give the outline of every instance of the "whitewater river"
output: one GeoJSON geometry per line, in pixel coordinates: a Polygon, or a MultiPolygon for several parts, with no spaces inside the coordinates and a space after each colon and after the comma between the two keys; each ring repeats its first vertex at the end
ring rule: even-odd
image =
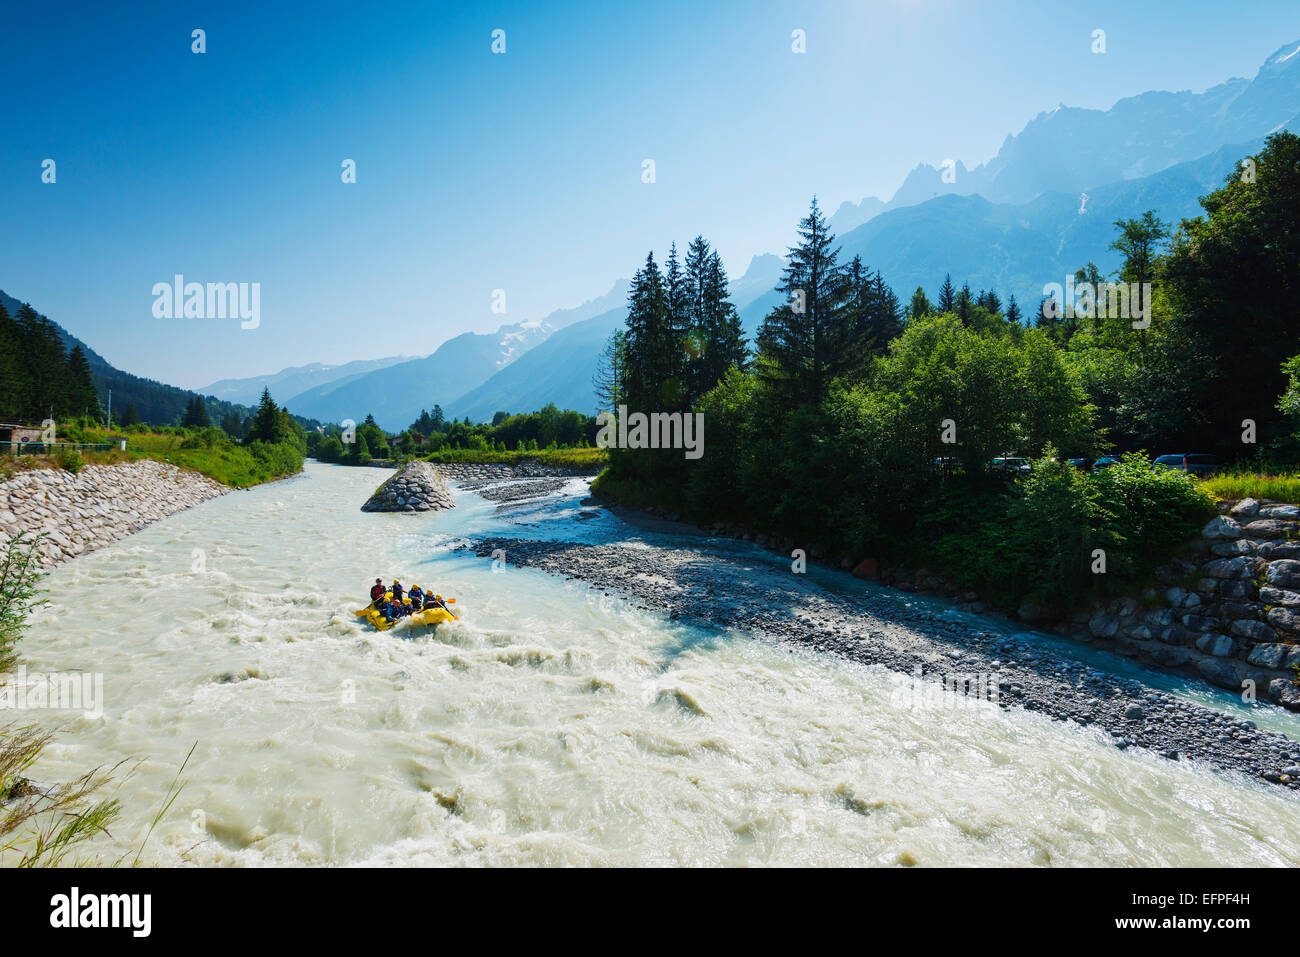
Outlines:
{"type": "MultiPolygon", "coordinates": [[[[575,516],[581,485],[519,526],[497,515],[494,503],[460,492],[456,511],[433,516],[362,514],[357,508],[387,472],[310,464],[300,477],[214,500],[56,570],[48,578],[50,605],[38,613],[21,648],[30,672],[81,670],[104,674],[105,713],[27,712],[59,735],[32,774],[46,782],[117,764],[124,818],[95,848],[106,862],[137,846],[192,744],[183,793],[145,847],[142,862],[162,865],[817,864],[856,865],[1231,865],[1300,863],[1300,804],[1285,789],[1113,747],[1095,733],[1022,712],[898,706],[896,684],[885,672],[753,639],[691,630],[554,575],[492,564],[446,544],[469,535],[628,534],[612,515],[585,522],[575,516]],[[456,599],[461,621],[408,641],[368,631],[352,615],[376,575],[421,583],[456,599]]],[[[1272,719],[1300,735],[1286,715],[1272,719]]]]}

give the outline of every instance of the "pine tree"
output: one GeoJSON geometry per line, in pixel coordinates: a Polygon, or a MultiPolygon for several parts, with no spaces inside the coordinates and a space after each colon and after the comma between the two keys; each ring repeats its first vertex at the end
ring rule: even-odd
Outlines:
{"type": "Polygon", "coordinates": [[[720,256],[716,250],[710,254],[705,274],[703,302],[704,326],[707,359],[705,381],[705,392],[714,387],[731,368],[744,368],[748,355],[748,345],[738,310],[730,300],[728,278],[720,256]]]}
{"type": "Polygon", "coordinates": [[[763,371],[770,384],[787,395],[794,403],[820,404],[835,376],[861,362],[853,347],[859,328],[847,320],[844,301],[847,290],[843,269],[837,262],[839,250],[833,247],[834,236],[829,233],[827,221],[813,198],[809,214],[798,224],[799,243],[790,248],[779,291],[784,293],[786,301],[767,316],[759,333],[759,349],[769,361],[763,371]]]}
{"type": "Polygon", "coordinates": [[[118,425],[123,427],[135,425],[140,423],[141,419],[134,402],[128,402],[119,417],[118,425]]]}
{"type": "Polygon", "coordinates": [[[1022,322],[1022,313],[1016,301],[1015,295],[1011,294],[1009,298],[1005,318],[1012,323],[1018,325],[1022,322]]]}
{"type": "Polygon", "coordinates": [[[195,395],[187,404],[180,424],[184,427],[191,428],[204,428],[211,425],[210,417],[202,397],[195,395]]]}
{"type": "Polygon", "coordinates": [[[66,372],[67,382],[67,398],[71,415],[100,418],[102,414],[98,395],[93,380],[89,363],[80,345],[75,345],[68,355],[66,372]]]}
{"type": "Polygon", "coordinates": [[[661,343],[663,370],[666,374],[661,386],[661,406],[672,409],[684,408],[691,398],[686,382],[688,354],[686,348],[686,341],[691,329],[691,298],[686,276],[682,269],[674,241],[670,247],[663,274],[667,308],[666,324],[661,343]]]}
{"type": "Polygon", "coordinates": [[[242,429],[242,423],[239,415],[230,409],[223,417],[221,423],[221,428],[230,436],[236,439],[240,437],[242,429]]]}
{"type": "Polygon", "coordinates": [[[1000,299],[995,291],[991,290],[982,290],[976,300],[976,304],[987,310],[989,313],[1002,314],[1002,305],[1000,299]]]}
{"type": "Polygon", "coordinates": [[[28,403],[27,397],[29,389],[28,379],[20,360],[23,339],[21,327],[0,303],[0,420],[12,421],[24,417],[28,403]]]}
{"type": "Polygon", "coordinates": [[[950,274],[947,274],[940,291],[938,305],[938,313],[945,313],[953,312],[956,307],[956,295],[954,287],[952,283],[950,274]]]}
{"type": "Polygon", "coordinates": [[[928,299],[922,287],[918,286],[912,297],[907,314],[909,320],[915,320],[932,313],[935,309],[928,299]]]}
{"type": "Polygon", "coordinates": [[[599,359],[597,371],[593,378],[593,386],[602,410],[616,411],[619,404],[624,401],[624,370],[627,360],[627,336],[624,330],[620,329],[613,332],[606,342],[599,359]]]}
{"type": "Polygon", "coordinates": [[[955,309],[958,319],[962,325],[970,325],[971,315],[971,309],[974,304],[971,292],[968,283],[964,283],[962,288],[956,299],[955,309]]]}
{"type": "Polygon", "coordinates": [[[686,362],[685,377],[688,387],[688,399],[692,401],[712,389],[731,367],[743,367],[747,356],[747,345],[739,315],[729,298],[729,283],[720,256],[701,235],[690,243],[685,261],[686,284],[688,288],[688,328],[686,332],[686,362]]]}
{"type": "Polygon", "coordinates": [[[19,308],[16,318],[20,328],[21,356],[21,367],[26,370],[28,386],[22,415],[33,421],[40,421],[49,416],[56,418],[69,414],[67,367],[65,351],[57,327],[45,317],[37,314],[27,303],[19,308]]]}
{"type": "Polygon", "coordinates": [[[646,412],[665,408],[662,386],[674,378],[680,364],[681,348],[673,337],[670,321],[667,289],[662,274],[650,252],[643,267],[634,274],[628,300],[626,393],[628,406],[633,411],[646,412]]]}
{"type": "Polygon", "coordinates": [[[273,443],[277,441],[279,426],[279,410],[269,394],[269,389],[265,387],[258,408],[254,413],[248,435],[248,441],[261,441],[267,443],[273,443]]]}

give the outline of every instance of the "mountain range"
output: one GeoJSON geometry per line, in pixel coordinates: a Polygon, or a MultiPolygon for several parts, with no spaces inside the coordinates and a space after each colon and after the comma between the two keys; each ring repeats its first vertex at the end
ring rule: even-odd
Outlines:
{"type": "MultiPolygon", "coordinates": [[[[1039,114],[1017,134],[1007,136],[995,157],[970,169],[961,162],[917,165],[887,202],[875,197],[841,204],[829,218],[846,261],[855,255],[882,273],[904,305],[919,285],[934,299],[946,274],[957,284],[1015,294],[1024,307],[1035,308],[1044,283],[1060,281],[1091,260],[1105,273],[1118,266],[1118,254],[1109,249],[1117,219],[1135,217],[1152,208],[1168,223],[1199,214],[1198,197],[1219,186],[1245,156],[1260,149],[1266,136],[1281,129],[1300,130],[1300,43],[1286,44],[1266,59],[1253,79],[1230,79],[1203,92],[1149,92],[1120,100],[1107,111],[1060,106],[1039,114]]],[[[625,319],[627,280],[618,280],[606,294],[572,309],[559,310],[539,322],[503,325],[493,334],[465,333],[448,340],[429,356],[365,360],[332,367],[316,363],[262,376],[216,382],[199,392],[248,403],[265,387],[296,414],[325,421],[360,420],[369,412],[389,431],[406,427],[421,411],[439,404],[449,417],[485,420],[498,411],[531,411],[549,402],[591,413],[597,407],[592,382],[605,341],[625,319]]],[[[781,298],[774,288],[784,264],[783,254],[757,255],[729,290],[751,339],[765,316],[781,298]]],[[[108,364],[83,345],[96,372],[108,364]]]]}

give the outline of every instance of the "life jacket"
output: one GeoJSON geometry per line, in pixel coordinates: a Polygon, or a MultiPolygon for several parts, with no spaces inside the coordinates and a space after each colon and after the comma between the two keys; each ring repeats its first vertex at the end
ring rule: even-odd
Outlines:
{"type": "Polygon", "coordinates": [[[372,602],[377,602],[383,599],[386,589],[382,584],[375,584],[370,590],[370,597],[372,602]]]}
{"type": "Polygon", "coordinates": [[[403,595],[403,588],[399,585],[395,584],[392,588],[391,591],[395,600],[400,602],[403,595]]]}
{"type": "Polygon", "coordinates": [[[423,592],[418,588],[413,587],[408,593],[409,596],[413,603],[419,603],[423,597],[423,592]]]}

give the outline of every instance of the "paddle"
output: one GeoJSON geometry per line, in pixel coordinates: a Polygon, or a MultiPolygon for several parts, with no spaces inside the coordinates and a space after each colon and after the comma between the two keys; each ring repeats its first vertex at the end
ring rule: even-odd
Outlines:
{"type": "MultiPolygon", "coordinates": [[[[435,595],[435,599],[442,608],[448,612],[454,620],[458,620],[458,618],[451,610],[448,606],[448,602],[443,600],[440,596],[435,595]]],[[[455,599],[450,599],[451,604],[455,602],[455,599]]]]}

